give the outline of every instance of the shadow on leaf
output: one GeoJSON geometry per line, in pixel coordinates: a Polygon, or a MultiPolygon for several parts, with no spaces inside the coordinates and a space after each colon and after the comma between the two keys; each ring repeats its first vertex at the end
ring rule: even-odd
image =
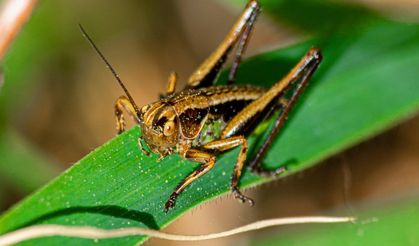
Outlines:
{"type": "Polygon", "coordinates": [[[159,227],[156,222],[154,217],[151,214],[130,209],[124,208],[119,206],[111,205],[106,205],[102,206],[98,206],[86,207],[80,206],[72,207],[55,211],[45,214],[30,221],[18,227],[17,229],[41,223],[41,222],[58,217],[71,215],[72,214],[89,213],[96,214],[100,214],[110,216],[117,218],[121,218],[136,221],[141,223],[148,227],[148,228],[157,230],[159,227]]]}

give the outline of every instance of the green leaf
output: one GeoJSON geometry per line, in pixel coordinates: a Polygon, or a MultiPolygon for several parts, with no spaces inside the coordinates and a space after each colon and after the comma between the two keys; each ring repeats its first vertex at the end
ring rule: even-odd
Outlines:
{"type": "Polygon", "coordinates": [[[0,176],[3,182],[13,186],[18,190],[20,194],[27,194],[44,185],[54,177],[58,175],[59,173],[58,167],[46,161],[47,159],[36,151],[24,141],[20,135],[11,129],[7,129],[9,130],[3,134],[0,134],[0,176]],[[34,170],[38,171],[34,174],[34,170]]]}
{"type": "Polygon", "coordinates": [[[350,223],[335,225],[327,225],[317,226],[321,228],[313,230],[294,233],[289,231],[285,234],[279,235],[272,238],[257,242],[251,245],[277,246],[286,245],[300,246],[298,245],[311,246],[317,246],[340,245],[350,246],[363,245],[416,245],[419,241],[419,236],[417,232],[419,228],[417,221],[419,214],[418,205],[419,207],[419,201],[408,200],[400,204],[394,204],[391,206],[383,208],[371,208],[367,211],[362,212],[358,217],[358,221],[354,224],[350,223]]]}
{"type": "MultiPolygon", "coordinates": [[[[328,35],[340,32],[345,32],[352,31],[370,21],[382,19],[380,15],[372,10],[360,4],[347,1],[323,0],[260,0],[261,5],[264,13],[270,15],[273,19],[303,32],[319,35],[328,35]]],[[[247,0],[230,0],[234,5],[241,9],[246,4],[247,0]]],[[[224,3],[226,1],[219,1],[224,3]]]]}
{"type": "MultiPolygon", "coordinates": [[[[379,23],[347,36],[342,35],[326,40],[318,40],[271,52],[249,59],[242,67],[239,73],[239,82],[263,85],[272,84],[284,75],[313,44],[324,50],[324,61],[291,115],[282,133],[277,138],[265,159],[266,166],[275,167],[290,160],[296,160],[296,164],[290,167],[291,173],[307,168],[320,160],[378,133],[417,112],[419,108],[419,86],[415,67],[419,66],[419,26],[393,23],[379,23]]],[[[98,148],[52,182],[14,207],[0,218],[0,234],[25,226],[42,223],[54,223],[70,225],[88,225],[104,228],[116,228],[130,226],[142,226],[157,229],[163,227],[193,207],[228,191],[231,171],[236,160],[237,149],[219,156],[217,163],[213,170],[187,188],[178,199],[176,207],[166,215],[163,211],[164,204],[176,185],[198,165],[173,155],[158,163],[155,156],[146,158],[137,147],[138,128],[134,128],[98,148]]],[[[38,245],[76,244],[81,245],[98,244],[91,240],[57,237],[30,241],[38,245]]],[[[127,237],[98,241],[104,245],[132,245],[144,241],[146,237],[127,237]]],[[[246,171],[241,180],[241,186],[245,187],[268,181],[246,171]]],[[[250,136],[251,151],[255,151],[255,144],[261,140],[261,135],[250,136]]]]}

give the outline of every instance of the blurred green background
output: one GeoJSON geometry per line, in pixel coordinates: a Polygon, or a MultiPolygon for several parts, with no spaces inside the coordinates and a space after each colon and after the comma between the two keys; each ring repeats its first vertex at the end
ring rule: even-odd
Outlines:
{"type": "MultiPolygon", "coordinates": [[[[3,64],[6,80],[0,91],[0,211],[4,211],[31,192],[38,188],[115,135],[113,102],[122,92],[98,57],[90,48],[79,32],[78,23],[83,25],[120,74],[140,106],[157,99],[157,95],[164,90],[169,71],[177,71],[182,82],[224,37],[243,6],[243,1],[143,0],[118,2],[112,1],[40,1],[31,19],[16,41],[3,64]]],[[[413,117],[405,122],[370,140],[356,146],[302,173],[253,189],[249,193],[259,201],[256,209],[243,206],[228,196],[195,209],[170,226],[169,231],[195,234],[204,231],[215,231],[263,218],[314,214],[334,210],[356,213],[360,208],[387,204],[401,197],[410,197],[417,194],[419,185],[419,118],[413,117]]],[[[339,33],[355,33],[371,20],[388,19],[413,25],[419,21],[419,3],[415,1],[378,1],[370,0],[348,1],[284,1],[261,1],[266,7],[258,21],[249,48],[248,56],[304,40],[308,37],[325,37],[339,33]]],[[[267,238],[270,234],[265,232],[254,235],[247,234],[241,237],[216,241],[218,245],[247,244],[251,238],[267,238]]],[[[166,241],[152,240],[150,245],[169,245],[166,241]]],[[[212,245],[214,241],[199,245],[212,245]]]]}

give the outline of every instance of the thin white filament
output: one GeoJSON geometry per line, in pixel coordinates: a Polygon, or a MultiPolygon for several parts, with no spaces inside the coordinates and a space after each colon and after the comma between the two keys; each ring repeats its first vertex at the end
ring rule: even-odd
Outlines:
{"type": "Polygon", "coordinates": [[[217,233],[201,235],[183,235],[171,234],[155,230],[136,227],[123,228],[110,230],[101,229],[87,226],[78,226],[48,225],[38,225],[26,227],[0,236],[0,246],[15,244],[26,240],[44,237],[55,236],[62,236],[83,238],[90,239],[104,239],[140,235],[163,239],[177,241],[194,241],[207,240],[231,236],[250,231],[263,229],[264,228],[282,225],[316,223],[334,223],[351,222],[355,220],[353,217],[293,217],[291,218],[282,218],[263,220],[259,221],[243,226],[229,230],[217,233]]]}

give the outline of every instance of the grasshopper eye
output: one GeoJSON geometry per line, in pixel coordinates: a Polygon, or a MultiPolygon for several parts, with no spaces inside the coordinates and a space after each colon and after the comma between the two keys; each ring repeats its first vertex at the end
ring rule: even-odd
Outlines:
{"type": "Polygon", "coordinates": [[[175,127],[174,122],[172,121],[168,121],[164,124],[163,133],[166,136],[170,136],[174,133],[175,127]]]}

